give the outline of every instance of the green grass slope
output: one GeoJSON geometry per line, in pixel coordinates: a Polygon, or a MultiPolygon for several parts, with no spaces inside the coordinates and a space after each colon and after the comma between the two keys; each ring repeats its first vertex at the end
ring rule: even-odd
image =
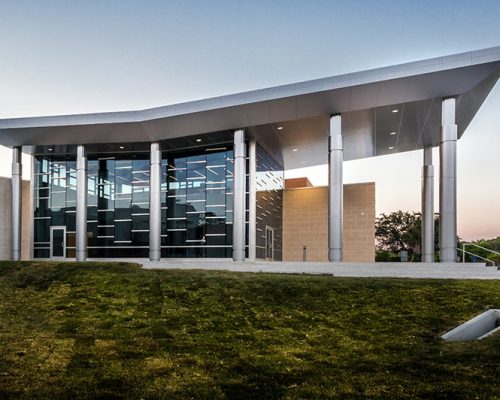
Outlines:
{"type": "Polygon", "coordinates": [[[500,308],[500,281],[475,281],[339,278],[328,276],[277,275],[194,271],[149,271],[132,264],[0,262],[0,398],[95,399],[125,399],[220,398],[224,399],[333,398],[404,398],[452,399],[467,398],[499,398],[500,334],[479,342],[445,343],[438,338],[441,333],[489,308],[500,308]]]}

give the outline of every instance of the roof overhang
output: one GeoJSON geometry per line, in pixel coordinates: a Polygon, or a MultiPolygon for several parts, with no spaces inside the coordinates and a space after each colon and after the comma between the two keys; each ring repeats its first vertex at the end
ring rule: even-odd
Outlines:
{"type": "Polygon", "coordinates": [[[342,113],[342,128],[344,139],[344,159],[348,160],[419,149],[426,146],[438,144],[441,119],[441,99],[448,97],[456,97],[456,114],[459,136],[463,133],[500,76],[500,46],[493,48],[298,83],[185,103],[137,111],[7,119],[0,120],[0,144],[8,146],[35,145],[65,145],[156,141],[234,129],[245,128],[283,158],[287,169],[327,163],[327,142],[330,114],[342,113]]]}

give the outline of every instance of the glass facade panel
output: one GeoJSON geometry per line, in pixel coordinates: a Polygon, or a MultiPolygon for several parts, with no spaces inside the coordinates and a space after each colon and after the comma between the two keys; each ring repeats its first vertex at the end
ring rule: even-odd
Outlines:
{"type": "Polygon", "coordinates": [[[52,256],[55,257],[64,257],[64,251],[65,245],[64,247],[65,240],[64,236],[65,230],[64,228],[60,229],[54,228],[52,231],[52,256]]]}
{"type": "Polygon", "coordinates": [[[282,260],[282,215],[284,176],[283,166],[270,156],[263,147],[257,144],[256,151],[256,217],[257,221],[256,226],[256,257],[263,259],[270,258],[277,260],[282,260]],[[269,246],[266,240],[266,227],[273,229],[273,254],[271,258],[266,250],[269,246]]]}
{"type": "Polygon", "coordinates": [[[214,150],[207,148],[201,148],[182,151],[169,151],[163,153],[162,168],[162,207],[165,213],[166,223],[162,225],[162,257],[230,257],[232,253],[232,237],[226,234],[226,226],[232,223],[232,218],[227,218],[232,209],[232,196],[232,179],[233,163],[232,144],[229,143],[214,150]]]}
{"type": "MultiPolygon", "coordinates": [[[[161,205],[162,209],[161,248],[162,257],[232,257],[233,163],[232,143],[217,144],[217,148],[203,147],[163,151],[161,167],[161,205]]],[[[103,154],[88,152],[87,234],[88,258],[149,257],[149,214],[150,178],[149,152],[103,154]]],[[[76,154],[59,155],[46,154],[35,156],[34,194],[35,198],[34,223],[34,254],[36,258],[50,258],[51,239],[49,230],[54,226],[65,227],[66,257],[75,257],[76,213],[76,154]]]]}
{"type": "MultiPolygon", "coordinates": [[[[105,157],[89,154],[88,169],[87,221],[88,253],[89,257],[144,257],[148,255],[149,238],[148,234],[149,224],[149,153],[138,153],[113,157],[105,157]],[[136,228],[133,214],[134,210],[141,213],[136,228]],[[137,229],[145,231],[138,235],[134,234],[137,229]],[[133,205],[134,198],[139,200],[133,205]]],[[[35,185],[34,256],[42,258],[51,257],[46,250],[50,248],[50,226],[66,226],[66,257],[75,257],[76,205],[76,156],[70,154],[64,157],[58,157],[47,155],[36,157],[35,185]]]]}

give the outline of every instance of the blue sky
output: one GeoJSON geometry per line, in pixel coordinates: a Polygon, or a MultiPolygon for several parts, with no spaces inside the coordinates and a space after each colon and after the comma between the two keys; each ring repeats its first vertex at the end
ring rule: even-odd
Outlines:
{"type": "MultiPolygon", "coordinates": [[[[18,1],[0,0],[0,118],[134,109],[151,107],[361,70],[426,58],[500,45],[500,1],[333,1],[144,1],[66,1],[18,1]]],[[[500,191],[498,181],[500,174],[496,161],[500,139],[500,90],[498,83],[459,144],[459,234],[467,239],[500,235],[500,191]]],[[[346,163],[346,182],[375,180],[377,184],[377,211],[386,212],[396,209],[418,210],[420,206],[420,175],[421,153],[415,152],[406,154],[346,163]]],[[[309,172],[314,183],[326,183],[324,170],[317,169],[309,172]]],[[[8,152],[1,150],[0,174],[8,174],[8,152]]]]}

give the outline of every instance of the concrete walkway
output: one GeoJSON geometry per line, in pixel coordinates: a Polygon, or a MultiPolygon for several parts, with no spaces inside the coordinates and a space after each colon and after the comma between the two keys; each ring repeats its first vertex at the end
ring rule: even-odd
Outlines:
{"type": "Polygon", "coordinates": [[[214,260],[210,259],[166,259],[159,262],[154,262],[142,260],[137,262],[141,263],[145,269],[183,269],[190,270],[194,269],[232,271],[237,272],[307,274],[330,274],[334,276],[351,277],[380,277],[413,278],[460,279],[500,279],[500,271],[495,267],[488,267],[483,264],[461,263],[450,264],[440,263],[346,263],[308,262],[275,262],[257,261],[235,262],[225,259],[214,260]]]}

